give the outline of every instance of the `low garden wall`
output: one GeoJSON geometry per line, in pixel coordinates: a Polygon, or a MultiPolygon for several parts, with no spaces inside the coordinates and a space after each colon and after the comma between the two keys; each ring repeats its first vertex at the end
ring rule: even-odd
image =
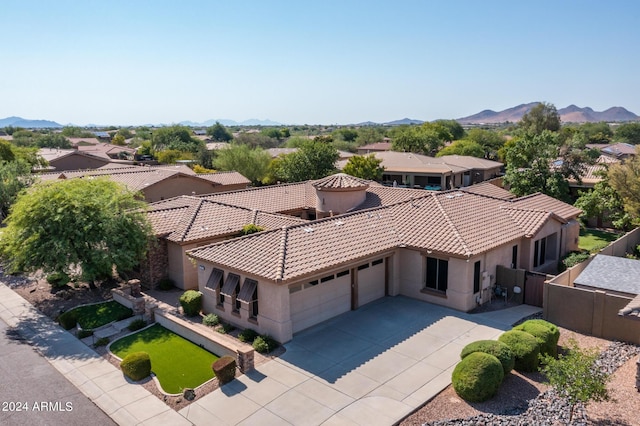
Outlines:
{"type": "Polygon", "coordinates": [[[166,328],[211,352],[221,357],[227,355],[236,358],[238,365],[243,372],[253,369],[253,362],[254,350],[248,345],[235,343],[236,341],[212,330],[200,330],[192,325],[188,322],[158,307],[154,313],[156,322],[166,328]]]}

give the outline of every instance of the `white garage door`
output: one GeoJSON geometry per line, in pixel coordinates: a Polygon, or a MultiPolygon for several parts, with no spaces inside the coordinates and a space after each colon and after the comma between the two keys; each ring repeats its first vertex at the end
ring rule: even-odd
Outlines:
{"type": "Polygon", "coordinates": [[[345,271],[346,274],[339,277],[336,275],[327,276],[315,281],[303,285],[290,288],[290,309],[293,332],[295,333],[350,310],[351,308],[351,292],[350,275],[345,271]]]}
{"type": "Polygon", "coordinates": [[[374,301],[385,296],[385,270],[384,259],[381,259],[365,264],[358,266],[358,306],[362,306],[367,303],[374,301]]]}

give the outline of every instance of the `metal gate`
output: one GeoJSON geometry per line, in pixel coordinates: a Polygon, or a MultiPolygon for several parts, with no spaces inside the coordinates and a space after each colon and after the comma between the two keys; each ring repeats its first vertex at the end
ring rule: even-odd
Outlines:
{"type": "Polygon", "coordinates": [[[524,303],[530,305],[539,307],[543,307],[543,289],[545,280],[547,279],[545,274],[534,273],[532,272],[527,272],[526,277],[524,293],[524,303]]]}

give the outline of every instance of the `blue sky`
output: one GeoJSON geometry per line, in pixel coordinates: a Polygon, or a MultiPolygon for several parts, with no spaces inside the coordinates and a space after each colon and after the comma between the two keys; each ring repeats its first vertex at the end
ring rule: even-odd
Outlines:
{"type": "Polygon", "coordinates": [[[269,119],[288,124],[348,124],[369,120],[381,122],[407,117],[424,120],[464,117],[486,109],[500,110],[531,101],[549,101],[559,108],[574,104],[599,110],[621,105],[640,115],[639,1],[604,1],[581,0],[495,1],[455,0],[431,1],[238,1],[2,0],[0,7],[0,119],[11,115],[83,125],[90,123],[121,125],[221,119],[269,119]]]}

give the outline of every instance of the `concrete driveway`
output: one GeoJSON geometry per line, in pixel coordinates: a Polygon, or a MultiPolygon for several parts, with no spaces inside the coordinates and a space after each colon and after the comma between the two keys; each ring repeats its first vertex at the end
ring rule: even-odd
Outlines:
{"type": "Polygon", "coordinates": [[[286,354],[235,380],[180,411],[188,420],[198,425],[222,424],[263,425],[389,425],[398,422],[449,385],[453,368],[458,361],[461,349],[470,342],[482,339],[495,339],[515,321],[541,309],[525,305],[484,314],[470,315],[405,297],[400,296],[384,298],[296,334],[291,342],[285,345],[286,354]]]}

